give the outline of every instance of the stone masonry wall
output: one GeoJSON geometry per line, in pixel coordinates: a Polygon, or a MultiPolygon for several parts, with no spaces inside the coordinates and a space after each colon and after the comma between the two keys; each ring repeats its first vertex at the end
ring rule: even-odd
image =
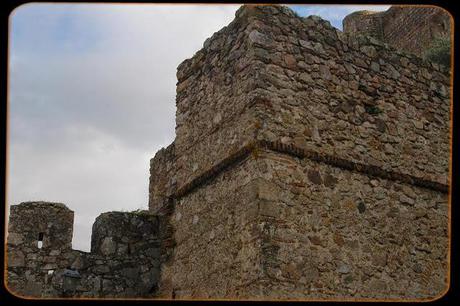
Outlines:
{"type": "Polygon", "coordinates": [[[175,191],[174,189],[176,184],[175,173],[175,145],[174,142],[166,148],[159,150],[151,160],[150,164],[149,195],[149,210],[155,213],[159,213],[166,204],[169,196],[171,196],[175,191]]]}
{"type": "Polygon", "coordinates": [[[171,217],[171,224],[174,229],[175,248],[171,259],[162,266],[159,296],[163,298],[173,298],[177,299],[190,298],[250,298],[254,295],[247,291],[247,286],[257,281],[261,274],[260,261],[260,246],[255,238],[257,229],[253,227],[258,208],[254,180],[261,174],[258,170],[258,164],[253,161],[252,157],[248,156],[234,167],[220,174],[211,182],[176,200],[175,209],[171,217]]]}
{"type": "Polygon", "coordinates": [[[285,6],[250,5],[239,8],[232,22],[205,42],[202,50],[178,66],[176,140],[167,148],[159,151],[150,163],[149,212],[114,212],[102,214],[94,223],[90,254],[71,249],[73,212],[60,203],[29,202],[11,207],[8,241],[8,288],[17,295],[39,297],[159,297],[176,299],[205,298],[245,299],[385,299],[424,300],[439,297],[448,286],[450,107],[450,77],[446,69],[391,47],[372,37],[342,33],[318,17],[300,18],[285,6]],[[65,292],[63,274],[66,268],[77,271],[81,276],[74,292],[65,292]]]}
{"type": "Polygon", "coordinates": [[[288,24],[281,18],[264,18],[257,32],[276,47],[270,48],[259,45],[261,56],[256,59],[265,62],[265,69],[259,72],[263,82],[263,97],[265,101],[259,138],[272,141],[276,140],[322,153],[328,153],[347,160],[373,165],[386,169],[415,176],[444,184],[448,184],[449,158],[450,101],[449,92],[449,76],[435,66],[416,57],[402,54],[374,40],[363,37],[359,40],[343,35],[326,22],[312,18],[291,18],[288,24]],[[290,35],[275,35],[281,31],[290,35]]]}
{"type": "Polygon", "coordinates": [[[26,297],[153,297],[156,292],[160,267],[159,218],[146,211],[127,213],[119,212],[105,213],[98,217],[94,224],[91,244],[92,252],[88,253],[71,249],[73,222],[73,212],[62,203],[28,202],[11,206],[7,249],[8,267],[7,287],[13,294],[26,297]],[[74,291],[68,293],[64,285],[64,273],[67,269],[77,271],[80,275],[74,291]],[[38,248],[39,233],[43,233],[43,248],[38,248]]]}
{"type": "Polygon", "coordinates": [[[274,252],[266,257],[267,267],[260,296],[267,298],[280,299],[306,298],[351,298],[414,299],[432,298],[440,295],[447,289],[448,227],[448,195],[442,193],[389,180],[370,177],[361,173],[271,151],[263,151],[259,156],[265,165],[264,172],[272,174],[262,182],[263,190],[259,197],[272,207],[272,214],[260,224],[268,228],[266,235],[274,252]]]}
{"type": "Polygon", "coordinates": [[[344,34],[317,17],[299,18],[288,8],[277,6],[244,6],[238,10],[234,21],[205,42],[204,48],[178,67],[177,112],[175,151],[175,191],[168,199],[168,205],[171,246],[169,260],[163,264],[160,279],[160,296],[172,298],[208,298],[279,299],[344,298],[430,299],[440,295],[447,288],[448,251],[448,209],[450,130],[450,82],[448,70],[395,49],[371,37],[344,34]]]}
{"type": "Polygon", "coordinates": [[[247,39],[253,25],[251,21],[254,17],[247,10],[239,10],[234,21],[206,41],[202,50],[198,51],[193,58],[185,61],[179,65],[177,73],[178,80],[176,102],[177,107],[176,122],[176,134],[175,145],[177,159],[176,163],[177,171],[176,176],[178,189],[192,180],[200,173],[208,169],[229,155],[229,152],[235,152],[253,139],[256,128],[253,115],[254,111],[256,91],[259,82],[258,69],[254,67],[252,48],[253,41],[247,39]]]}
{"type": "Polygon", "coordinates": [[[375,38],[407,52],[419,55],[423,55],[425,51],[429,48],[435,38],[450,36],[451,32],[451,18],[448,12],[439,7],[433,6],[392,6],[387,11],[381,12],[362,11],[353,13],[345,17],[343,21],[343,28],[345,33],[369,35],[375,38]]]}
{"type": "Polygon", "coordinates": [[[383,40],[383,35],[382,18],[383,12],[369,11],[365,10],[361,11],[354,12],[346,16],[343,20],[343,31],[346,33],[361,34],[366,36],[370,36],[379,40],[383,40]]]}
{"type": "Polygon", "coordinates": [[[48,283],[48,271],[56,269],[58,265],[64,266],[68,264],[66,257],[61,254],[68,254],[71,250],[71,245],[73,229],[73,211],[69,210],[64,204],[60,203],[30,202],[26,202],[19,205],[13,205],[10,209],[10,217],[8,227],[7,247],[8,283],[8,287],[13,291],[22,295],[41,295],[44,283],[48,283]]]}
{"type": "Polygon", "coordinates": [[[402,7],[394,6],[385,12],[382,24],[384,36],[384,40],[396,48],[406,50],[415,54],[422,55],[427,48],[432,43],[435,38],[450,36],[451,32],[451,18],[448,12],[441,8],[437,7],[402,7]]]}

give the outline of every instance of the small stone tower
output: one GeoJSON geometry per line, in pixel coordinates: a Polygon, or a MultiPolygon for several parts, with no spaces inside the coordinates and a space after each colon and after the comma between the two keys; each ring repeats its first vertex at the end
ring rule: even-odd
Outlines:
{"type": "Polygon", "coordinates": [[[73,228],[74,212],[61,203],[37,202],[25,202],[18,205],[11,206],[8,230],[7,244],[8,278],[8,288],[15,288],[15,291],[26,296],[35,296],[43,294],[47,281],[52,274],[60,265],[58,258],[61,254],[71,250],[73,228]]]}
{"type": "Polygon", "coordinates": [[[35,202],[24,202],[19,205],[15,205],[11,207],[9,226],[8,244],[12,246],[17,246],[21,245],[22,249],[34,251],[41,248],[44,250],[63,250],[71,248],[73,229],[74,212],[61,203],[35,202]]]}
{"type": "Polygon", "coordinates": [[[28,297],[152,297],[157,289],[160,261],[159,218],[146,211],[124,212],[109,212],[101,214],[94,222],[91,245],[92,253],[71,249],[74,213],[63,204],[44,202],[27,202],[11,206],[7,251],[8,265],[7,287],[13,294],[28,297]]]}

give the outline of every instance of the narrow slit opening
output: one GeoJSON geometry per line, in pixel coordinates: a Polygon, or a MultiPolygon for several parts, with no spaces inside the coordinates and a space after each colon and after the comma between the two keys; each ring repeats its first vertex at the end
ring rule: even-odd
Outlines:
{"type": "Polygon", "coordinates": [[[41,249],[43,245],[43,240],[44,234],[41,232],[40,231],[38,238],[38,248],[41,249]]]}

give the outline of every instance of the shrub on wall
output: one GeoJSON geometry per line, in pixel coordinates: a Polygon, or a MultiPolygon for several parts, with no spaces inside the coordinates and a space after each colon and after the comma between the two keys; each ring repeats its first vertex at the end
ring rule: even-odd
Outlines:
{"type": "Polygon", "coordinates": [[[433,45],[426,51],[424,55],[425,59],[426,59],[435,63],[441,64],[447,67],[450,67],[451,55],[451,41],[450,37],[442,37],[434,40],[433,45]]]}

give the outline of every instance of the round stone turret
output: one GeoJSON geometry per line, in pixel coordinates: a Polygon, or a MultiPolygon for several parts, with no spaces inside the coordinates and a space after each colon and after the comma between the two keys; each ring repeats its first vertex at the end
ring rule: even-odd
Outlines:
{"type": "Polygon", "coordinates": [[[104,213],[97,217],[92,229],[91,246],[91,253],[98,254],[105,256],[128,256],[144,254],[147,256],[158,256],[156,248],[158,241],[158,234],[159,226],[158,217],[147,211],[138,211],[134,212],[110,212],[104,213]]]}
{"type": "Polygon", "coordinates": [[[382,12],[364,10],[352,13],[346,16],[343,20],[343,32],[350,34],[359,34],[369,36],[381,40],[383,39],[383,31],[381,21],[382,16],[382,12]]]}

